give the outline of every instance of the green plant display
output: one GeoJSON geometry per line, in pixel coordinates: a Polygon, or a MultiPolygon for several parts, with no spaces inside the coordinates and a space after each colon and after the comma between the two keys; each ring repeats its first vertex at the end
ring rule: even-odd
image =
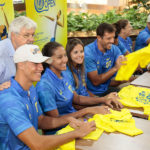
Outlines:
{"type": "Polygon", "coordinates": [[[104,22],[111,23],[117,22],[118,20],[123,19],[128,19],[133,27],[133,29],[141,29],[145,27],[146,25],[147,14],[148,15],[146,12],[140,12],[138,8],[135,6],[136,7],[125,9],[121,12],[119,13],[118,14],[116,10],[109,11],[105,14],[100,14],[100,15],[84,13],[75,14],[75,12],[73,12],[69,13],[67,18],[68,26],[68,32],[79,31],[87,31],[96,30],[96,28],[99,24],[104,22]]]}
{"type": "Polygon", "coordinates": [[[141,29],[145,28],[146,24],[146,22],[148,14],[144,12],[139,12],[139,9],[137,9],[134,7],[129,9],[125,9],[124,8],[122,17],[129,20],[134,30],[135,29],[141,29]]]}
{"type": "MultiPolygon", "coordinates": [[[[146,3],[150,0],[132,0],[137,3],[136,5],[131,8],[130,7],[118,13],[116,10],[112,10],[107,12],[106,14],[102,14],[98,15],[97,14],[81,13],[81,12],[77,14],[74,12],[70,12],[67,17],[67,20],[68,32],[81,31],[95,31],[98,25],[101,23],[105,22],[110,23],[114,23],[121,19],[128,19],[130,22],[134,30],[135,29],[141,29],[145,28],[147,16],[150,11],[150,4],[148,4],[146,3]],[[144,9],[145,10],[141,12],[140,9],[142,6],[144,9]]],[[[15,11],[15,17],[26,15],[26,13],[25,11],[21,12],[15,11]]]]}

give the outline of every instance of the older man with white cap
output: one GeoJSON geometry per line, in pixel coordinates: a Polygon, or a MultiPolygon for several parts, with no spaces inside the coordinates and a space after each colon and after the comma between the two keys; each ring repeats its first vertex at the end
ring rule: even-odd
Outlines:
{"type": "Polygon", "coordinates": [[[139,34],[136,39],[135,50],[138,50],[143,48],[147,46],[150,42],[150,15],[148,15],[147,20],[147,25],[144,30],[142,30],[139,34]]]}
{"type": "Polygon", "coordinates": [[[40,80],[41,74],[43,67],[41,63],[44,62],[51,63],[51,57],[44,57],[39,50],[38,46],[30,44],[26,44],[16,49],[14,56],[14,61],[16,64],[16,76],[11,78],[11,84],[10,88],[0,91],[0,147],[1,150],[16,150],[23,149],[30,150],[28,149],[37,150],[43,150],[52,149],[62,144],[70,141],[76,138],[80,138],[91,132],[91,131],[95,129],[95,125],[93,122],[89,123],[81,122],[73,118],[69,117],[64,117],[54,118],[48,117],[43,115],[39,104],[37,94],[35,89],[32,83],[40,80]],[[56,128],[60,126],[64,125],[70,122],[70,121],[74,121],[79,128],[69,133],[61,135],[56,135],[44,136],[37,133],[37,128],[45,129],[49,129],[56,128]]]}

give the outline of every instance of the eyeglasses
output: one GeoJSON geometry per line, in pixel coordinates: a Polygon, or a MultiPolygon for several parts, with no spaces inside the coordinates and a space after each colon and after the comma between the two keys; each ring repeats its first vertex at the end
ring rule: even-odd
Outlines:
{"type": "Polygon", "coordinates": [[[26,39],[33,38],[35,37],[35,34],[27,34],[23,35],[21,34],[17,34],[19,35],[26,39]]]}

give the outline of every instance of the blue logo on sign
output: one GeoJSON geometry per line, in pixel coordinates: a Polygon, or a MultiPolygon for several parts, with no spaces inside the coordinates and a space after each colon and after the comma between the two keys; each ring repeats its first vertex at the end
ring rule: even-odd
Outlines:
{"type": "Polygon", "coordinates": [[[40,13],[41,12],[50,10],[49,9],[49,7],[54,7],[56,5],[55,0],[35,0],[34,3],[34,4],[36,11],[40,13]]]}
{"type": "Polygon", "coordinates": [[[5,5],[5,1],[3,0],[1,1],[0,2],[0,6],[4,6],[5,5]]]}

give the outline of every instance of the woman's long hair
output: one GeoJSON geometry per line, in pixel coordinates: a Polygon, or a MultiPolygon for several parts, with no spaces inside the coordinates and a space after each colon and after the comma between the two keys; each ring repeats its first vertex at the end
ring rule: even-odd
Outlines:
{"type": "Polygon", "coordinates": [[[122,19],[113,24],[115,26],[116,30],[116,31],[119,35],[122,29],[123,29],[128,25],[129,21],[125,19],[122,19]]]}
{"type": "MultiPolygon", "coordinates": [[[[81,40],[77,38],[72,38],[74,39],[69,40],[66,46],[66,51],[68,59],[68,63],[67,64],[72,73],[73,77],[75,81],[75,85],[77,89],[79,86],[79,81],[78,77],[73,70],[74,66],[73,68],[73,61],[72,61],[70,53],[71,53],[71,52],[74,48],[76,46],[79,44],[83,47],[84,50],[84,45],[81,40]]],[[[85,77],[84,60],[82,64],[77,64],[77,69],[81,70],[81,77],[82,83],[85,87],[86,86],[85,77]]]]}

